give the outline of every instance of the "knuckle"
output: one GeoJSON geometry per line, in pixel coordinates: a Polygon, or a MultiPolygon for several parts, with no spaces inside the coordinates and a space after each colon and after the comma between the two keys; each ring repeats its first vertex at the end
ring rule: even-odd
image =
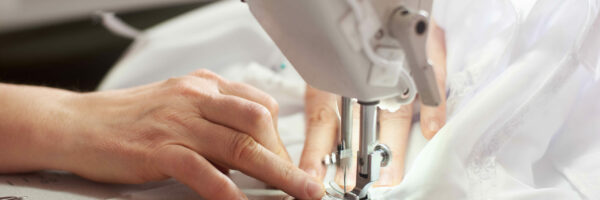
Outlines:
{"type": "Polygon", "coordinates": [[[171,92],[173,92],[177,95],[190,96],[194,96],[200,94],[200,92],[195,86],[193,82],[194,77],[186,76],[182,76],[184,77],[172,78],[167,81],[170,85],[171,92]]]}
{"type": "Polygon", "coordinates": [[[254,94],[262,101],[258,101],[256,102],[260,103],[270,111],[273,116],[276,116],[279,110],[279,105],[275,98],[274,98],[268,94],[254,87],[244,83],[234,82],[229,82],[228,85],[236,90],[241,91],[250,91],[257,94],[254,94]]]}
{"type": "Polygon", "coordinates": [[[260,147],[256,141],[251,137],[249,135],[243,134],[236,134],[233,138],[231,144],[232,150],[229,157],[230,157],[232,161],[239,162],[245,160],[253,160],[257,157],[260,152],[260,147]]]}
{"type": "Polygon", "coordinates": [[[269,110],[265,107],[261,105],[257,104],[249,104],[247,107],[247,114],[250,121],[252,122],[253,126],[259,127],[265,124],[272,120],[271,114],[269,110]]]}
{"type": "Polygon", "coordinates": [[[181,76],[179,77],[173,77],[166,80],[166,83],[169,85],[178,85],[182,83],[182,82],[186,82],[189,78],[186,76],[181,76]]]}
{"type": "Polygon", "coordinates": [[[204,79],[217,80],[221,80],[221,77],[215,73],[209,70],[205,69],[200,69],[196,71],[191,74],[198,77],[206,78],[204,79]]]}
{"type": "Polygon", "coordinates": [[[281,165],[282,169],[280,170],[281,172],[281,174],[280,174],[284,181],[285,180],[291,180],[294,176],[294,172],[293,168],[289,167],[286,166],[288,165],[281,165]]]}
{"type": "Polygon", "coordinates": [[[268,95],[267,94],[265,99],[266,101],[266,105],[265,105],[267,108],[271,113],[271,115],[276,116],[278,114],[279,110],[279,105],[277,101],[272,97],[268,95]]]}
{"type": "Polygon", "coordinates": [[[311,109],[308,113],[307,118],[307,123],[311,125],[330,125],[335,124],[337,117],[335,110],[325,105],[317,105],[311,109]]]}

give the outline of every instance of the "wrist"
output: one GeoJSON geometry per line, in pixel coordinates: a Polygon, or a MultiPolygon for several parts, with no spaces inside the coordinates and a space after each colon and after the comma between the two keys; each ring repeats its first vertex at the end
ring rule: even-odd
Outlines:
{"type": "Polygon", "coordinates": [[[22,172],[47,169],[62,169],[61,163],[63,163],[68,156],[69,151],[69,124],[73,123],[72,110],[65,100],[77,94],[68,91],[39,87],[24,86],[0,84],[0,89],[3,93],[0,97],[0,101],[3,102],[3,108],[0,108],[0,113],[2,119],[0,123],[0,143],[5,149],[0,155],[0,160],[8,164],[3,164],[0,168],[0,172],[22,172]]]}
{"type": "Polygon", "coordinates": [[[38,147],[38,159],[42,162],[38,164],[45,169],[61,170],[70,171],[76,156],[75,155],[80,149],[76,142],[78,135],[81,131],[81,125],[82,116],[80,116],[80,112],[77,108],[77,101],[82,94],[78,93],[63,91],[59,91],[51,101],[45,101],[46,105],[40,110],[39,122],[34,122],[37,129],[33,141],[38,147]]]}

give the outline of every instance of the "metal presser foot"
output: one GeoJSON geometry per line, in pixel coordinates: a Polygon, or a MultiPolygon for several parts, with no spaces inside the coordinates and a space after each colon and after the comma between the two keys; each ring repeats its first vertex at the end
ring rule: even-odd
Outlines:
{"type": "Polygon", "coordinates": [[[378,102],[359,102],[360,106],[360,126],[359,149],[357,156],[357,168],[356,185],[352,191],[346,193],[346,174],[349,167],[352,156],[351,143],[352,145],[351,134],[352,109],[350,98],[342,98],[341,131],[341,140],[337,152],[327,156],[324,163],[327,165],[327,173],[325,179],[325,183],[327,194],[322,200],[368,200],[368,192],[374,182],[378,180],[381,167],[386,166],[391,158],[391,152],[387,146],[382,144],[378,144],[376,140],[377,106],[378,102]],[[342,189],[338,186],[334,179],[338,167],[344,171],[344,184],[342,189]]]}

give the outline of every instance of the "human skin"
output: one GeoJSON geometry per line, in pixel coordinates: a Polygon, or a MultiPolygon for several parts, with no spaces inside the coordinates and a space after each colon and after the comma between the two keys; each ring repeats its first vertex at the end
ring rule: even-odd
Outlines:
{"type": "MultiPolygon", "coordinates": [[[[324,179],[326,169],[322,162],[324,156],[331,153],[337,143],[337,135],[339,126],[336,103],[340,101],[340,97],[336,95],[307,86],[305,98],[306,104],[305,108],[307,125],[305,143],[299,167],[318,179],[324,179]]],[[[409,132],[411,128],[413,112],[413,104],[404,105],[395,112],[380,110],[378,117],[380,125],[380,142],[390,147],[393,157],[389,165],[381,169],[381,176],[376,186],[391,186],[400,184],[404,174],[404,161],[409,132]]],[[[430,21],[426,50],[429,61],[433,65],[442,100],[438,107],[432,107],[420,104],[420,119],[423,136],[427,139],[431,139],[445,123],[446,117],[445,83],[446,77],[446,56],[445,37],[443,29],[437,25],[434,19],[430,21]]],[[[358,142],[359,106],[355,104],[353,113],[354,121],[353,152],[358,151],[358,142]]],[[[348,190],[353,187],[356,174],[356,153],[354,153],[354,163],[348,171],[347,178],[348,190]]],[[[341,184],[342,174],[338,172],[337,182],[341,184]]]]}
{"type": "Polygon", "coordinates": [[[246,199],[246,197],[226,175],[227,169],[236,169],[276,187],[300,199],[319,199],[325,193],[322,184],[317,180],[293,165],[280,139],[276,128],[278,107],[276,102],[268,95],[250,86],[225,80],[210,71],[202,70],[190,75],[129,89],[84,93],[80,93],[43,87],[0,84],[0,147],[0,173],[14,173],[49,169],[69,171],[94,181],[134,184],[162,180],[172,177],[187,185],[206,199],[246,199]]]}

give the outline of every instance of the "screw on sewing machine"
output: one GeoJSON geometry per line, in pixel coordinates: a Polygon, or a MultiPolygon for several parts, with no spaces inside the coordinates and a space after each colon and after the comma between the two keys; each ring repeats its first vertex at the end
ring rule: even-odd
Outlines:
{"type": "Polygon", "coordinates": [[[383,29],[379,29],[376,34],[375,37],[375,39],[379,40],[383,38],[384,34],[384,33],[383,29]]]}
{"type": "Polygon", "coordinates": [[[418,22],[417,23],[415,27],[415,30],[418,35],[421,35],[425,33],[427,28],[427,23],[425,21],[421,20],[418,22]]]}
{"type": "Polygon", "coordinates": [[[338,163],[338,158],[336,153],[335,152],[327,155],[325,155],[325,157],[322,162],[325,165],[335,164],[338,163]]]}

